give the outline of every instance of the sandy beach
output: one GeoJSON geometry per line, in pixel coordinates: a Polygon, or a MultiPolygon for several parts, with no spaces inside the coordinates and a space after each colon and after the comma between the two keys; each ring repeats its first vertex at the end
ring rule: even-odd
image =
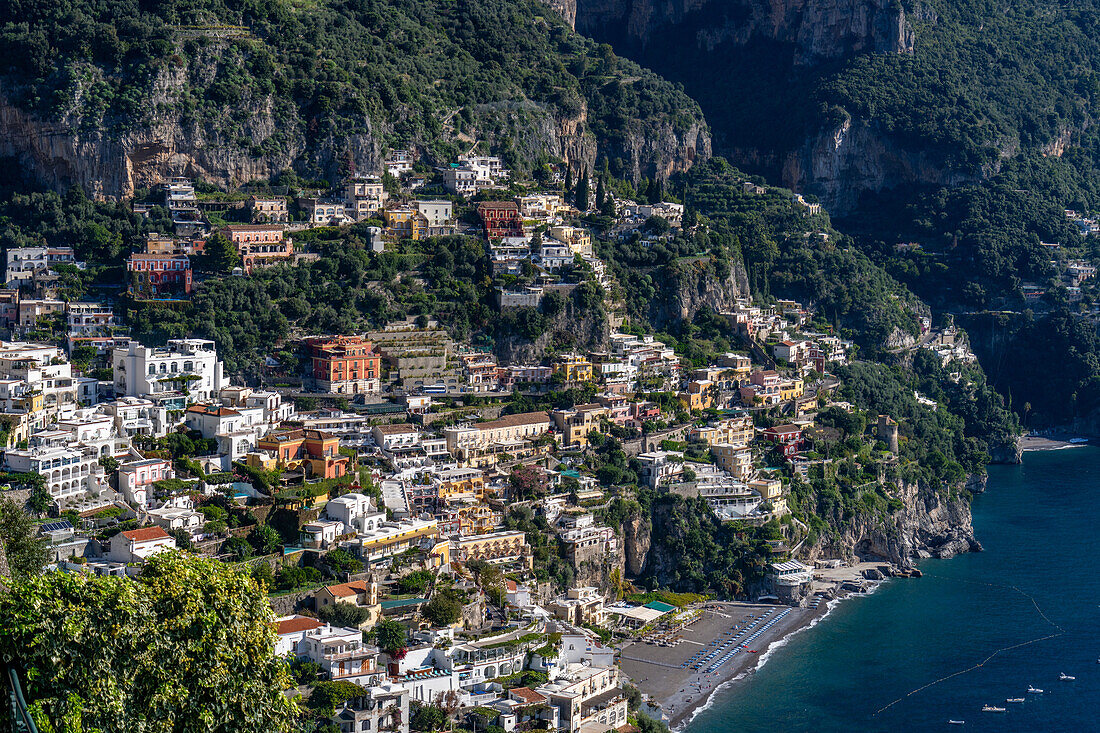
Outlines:
{"type": "Polygon", "coordinates": [[[807,625],[827,611],[824,601],[816,609],[728,602],[709,602],[702,618],[683,631],[682,641],[671,647],[635,642],[622,647],[621,669],[642,692],[658,703],[671,728],[678,727],[687,720],[698,707],[702,706],[718,686],[755,669],[769,646],[807,625]],[[744,648],[712,670],[729,652],[774,619],[778,619],[744,648]],[[741,629],[754,624],[737,642],[733,641],[741,629]],[[713,653],[713,657],[704,663],[699,660],[713,653]],[[693,664],[699,665],[700,670],[692,669],[693,664]]]}
{"type": "Polygon", "coordinates": [[[860,590],[872,590],[877,583],[863,579],[863,572],[871,568],[882,569],[882,562],[865,562],[850,566],[817,570],[811,589],[814,594],[805,607],[714,601],[705,604],[702,617],[682,631],[680,641],[671,647],[641,642],[629,642],[621,648],[620,665],[623,672],[660,712],[670,727],[677,728],[689,721],[697,709],[704,705],[718,687],[746,678],[754,672],[771,646],[808,626],[827,613],[829,600],[844,597],[860,590]],[[730,656],[730,652],[743,644],[747,645],[730,656]]]}
{"type": "Polygon", "coordinates": [[[1060,436],[1038,436],[1028,435],[1020,438],[1020,446],[1022,451],[1026,452],[1030,451],[1051,450],[1079,447],[1086,444],[1080,443],[1073,443],[1069,442],[1070,438],[1075,437],[1070,435],[1060,436]]]}

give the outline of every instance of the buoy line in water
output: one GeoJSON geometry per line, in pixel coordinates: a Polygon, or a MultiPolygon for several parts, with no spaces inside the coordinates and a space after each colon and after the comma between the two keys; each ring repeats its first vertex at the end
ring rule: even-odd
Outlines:
{"type": "MultiPolygon", "coordinates": [[[[905,699],[921,692],[940,683],[983,667],[991,660],[1001,653],[1062,636],[1066,633],[1062,627],[1050,619],[1042,610],[1033,596],[1016,586],[977,581],[954,579],[953,583],[958,582],[1012,590],[1024,596],[1030,601],[1041,618],[1053,628],[1057,629],[1057,633],[1050,634],[1023,642],[1003,647],[994,651],[981,661],[965,669],[953,673],[930,682],[905,694],[872,713],[872,717],[876,716],[905,699]]],[[[928,577],[938,577],[934,575],[926,573],[928,577]]]]}

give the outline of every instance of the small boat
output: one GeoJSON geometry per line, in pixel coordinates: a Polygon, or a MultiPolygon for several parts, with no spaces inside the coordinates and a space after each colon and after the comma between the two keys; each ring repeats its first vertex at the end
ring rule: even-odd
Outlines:
{"type": "Polygon", "coordinates": [[[982,709],[983,712],[1006,712],[1006,708],[988,705],[984,705],[982,709]]]}
{"type": "Polygon", "coordinates": [[[1064,674],[1066,673],[1060,673],[1059,678],[1060,680],[1065,681],[1074,681],[1076,677],[1069,675],[1064,674]]]}
{"type": "Polygon", "coordinates": [[[1006,703],[1023,703],[1025,702],[1025,698],[1021,697],[1017,698],[1010,698],[1006,699],[1006,703]]]}
{"type": "Polygon", "coordinates": [[[958,720],[950,719],[946,722],[951,725],[965,725],[965,721],[963,720],[958,720]]]}
{"type": "Polygon", "coordinates": [[[1072,444],[1087,444],[1090,440],[1087,438],[1077,437],[1075,438],[1071,438],[1068,442],[1072,444]]]}
{"type": "Polygon", "coordinates": [[[1041,694],[1044,692],[1042,689],[1033,687],[1029,685],[1027,692],[1033,694],[1041,694]]]}

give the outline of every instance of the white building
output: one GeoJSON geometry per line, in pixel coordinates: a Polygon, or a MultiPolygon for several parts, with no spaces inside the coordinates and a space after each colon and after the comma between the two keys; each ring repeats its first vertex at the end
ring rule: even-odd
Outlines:
{"type": "Polygon", "coordinates": [[[109,550],[107,556],[110,561],[122,563],[135,563],[140,564],[157,553],[176,549],[175,540],[160,526],[121,532],[111,538],[109,550]]]}
{"type": "Polygon", "coordinates": [[[116,394],[152,399],[158,403],[173,402],[180,410],[187,402],[210,401],[216,398],[223,387],[228,386],[228,379],[224,376],[222,363],[217,357],[215,342],[201,339],[177,339],[168,341],[166,347],[147,347],[132,341],[126,349],[116,349],[112,357],[116,394]]]}
{"type": "Polygon", "coordinates": [[[118,486],[126,500],[137,508],[145,508],[151,505],[153,482],[174,478],[176,474],[167,460],[158,458],[150,458],[120,464],[118,475],[118,486]]]}
{"type": "Polygon", "coordinates": [[[349,493],[338,497],[328,502],[325,507],[325,511],[328,517],[344,525],[344,532],[372,532],[378,529],[386,519],[386,513],[376,508],[371,498],[363,494],[355,493],[349,493]]]}
{"type": "Polygon", "coordinates": [[[424,216],[428,223],[428,236],[444,236],[456,233],[453,218],[453,203],[447,200],[416,200],[412,204],[420,214],[424,216]]]}

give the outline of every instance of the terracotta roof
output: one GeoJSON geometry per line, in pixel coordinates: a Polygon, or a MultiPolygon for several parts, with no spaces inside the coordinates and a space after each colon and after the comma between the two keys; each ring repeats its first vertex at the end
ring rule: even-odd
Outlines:
{"type": "Polygon", "coordinates": [[[194,405],[186,409],[188,413],[202,414],[211,416],[224,417],[237,416],[241,414],[238,411],[224,406],[206,405],[194,405]]]}
{"type": "Polygon", "coordinates": [[[418,432],[418,429],[413,425],[405,423],[406,424],[400,424],[378,425],[373,428],[384,435],[390,435],[414,432],[418,432]]]}
{"type": "Polygon", "coordinates": [[[517,687],[509,690],[509,693],[519,700],[527,704],[534,704],[546,702],[547,698],[543,695],[527,687],[517,687]]]}
{"type": "Polygon", "coordinates": [[[151,527],[121,532],[120,534],[127,539],[133,542],[139,542],[170,538],[170,536],[163,528],[159,527],[151,527]]]}
{"type": "Polygon", "coordinates": [[[532,412],[504,416],[496,420],[482,423],[477,423],[476,427],[483,430],[487,430],[508,427],[515,427],[519,426],[550,422],[548,415],[544,412],[532,412]]]}
{"type": "Polygon", "coordinates": [[[352,581],[352,582],[325,587],[334,597],[347,597],[356,595],[367,592],[366,581],[352,581]]]}
{"type": "Polygon", "coordinates": [[[765,432],[782,433],[797,432],[801,430],[799,426],[791,424],[785,424],[783,425],[779,425],[766,429],[765,432]]]}
{"type": "Polygon", "coordinates": [[[277,621],[277,634],[281,635],[305,631],[321,627],[324,623],[317,619],[301,616],[277,621]]]}
{"type": "Polygon", "coordinates": [[[517,589],[517,584],[514,580],[508,579],[506,582],[506,587],[507,591],[511,592],[515,592],[517,589]]]}

